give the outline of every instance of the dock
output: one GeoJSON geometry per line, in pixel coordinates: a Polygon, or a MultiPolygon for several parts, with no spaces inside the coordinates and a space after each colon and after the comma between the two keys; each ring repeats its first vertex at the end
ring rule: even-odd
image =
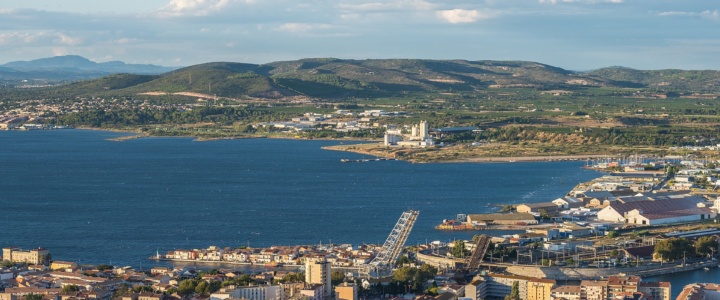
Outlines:
{"type": "Polygon", "coordinates": [[[341,159],[340,161],[344,163],[349,162],[362,162],[381,161],[393,161],[398,159],[390,158],[375,158],[373,159],[341,159]]]}

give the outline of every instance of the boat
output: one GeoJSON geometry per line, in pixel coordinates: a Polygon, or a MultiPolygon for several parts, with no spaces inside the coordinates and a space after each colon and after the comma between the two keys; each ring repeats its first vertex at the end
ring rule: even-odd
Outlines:
{"type": "Polygon", "coordinates": [[[706,271],[707,271],[711,270],[707,267],[702,268],[706,271]]]}
{"type": "Polygon", "coordinates": [[[341,162],[346,163],[344,162],[349,162],[349,159],[340,159],[341,162]]]}

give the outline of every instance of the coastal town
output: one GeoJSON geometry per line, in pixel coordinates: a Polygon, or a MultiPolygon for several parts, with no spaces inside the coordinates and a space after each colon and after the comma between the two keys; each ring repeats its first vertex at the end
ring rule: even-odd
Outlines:
{"type": "MultiPolygon", "coordinates": [[[[684,286],[671,286],[671,282],[643,280],[643,277],[705,269],[717,268],[720,228],[717,224],[719,201],[716,188],[720,183],[714,161],[668,157],[662,159],[599,160],[588,163],[587,167],[608,172],[599,178],[579,184],[564,196],[550,201],[509,205],[492,214],[459,213],[455,219],[442,221],[437,230],[478,230],[478,234],[472,240],[438,241],[408,247],[404,244],[419,212],[404,212],[384,245],[325,244],[315,245],[275,246],[264,248],[210,246],[204,249],[175,249],[153,255],[151,261],[176,263],[176,267],[160,266],[143,269],[106,265],[86,265],[54,259],[49,250],[40,248],[27,250],[10,247],[3,248],[1,276],[3,290],[0,296],[2,300],[34,299],[113,299],[136,300],[201,299],[219,300],[232,299],[272,300],[289,299],[427,299],[450,300],[505,299],[509,294],[516,299],[609,299],[670,299],[674,289],[682,290],[675,299],[697,299],[720,292],[720,285],[700,282],[684,286]],[[185,266],[181,263],[198,263],[202,266],[185,266]]],[[[412,131],[421,134],[427,129],[419,127],[412,131]]]]}
{"type": "Polygon", "coordinates": [[[542,0],[504,1],[384,0],[103,0],[3,0],[0,11],[0,189],[0,300],[720,300],[720,59],[720,1],[542,0]]]}

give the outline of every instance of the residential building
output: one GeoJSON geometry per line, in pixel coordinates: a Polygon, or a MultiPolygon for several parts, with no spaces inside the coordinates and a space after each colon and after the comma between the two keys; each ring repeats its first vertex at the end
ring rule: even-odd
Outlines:
{"type": "Polygon", "coordinates": [[[70,269],[77,268],[77,264],[73,262],[61,261],[53,261],[50,266],[51,271],[52,270],[65,270],[70,269]]]}
{"type": "Polygon", "coordinates": [[[581,285],[580,298],[584,300],[608,300],[607,291],[607,281],[589,280],[582,280],[581,285]]]}
{"type": "Polygon", "coordinates": [[[138,300],[163,300],[165,297],[165,295],[161,293],[159,294],[148,292],[143,292],[138,295],[138,300]]]}
{"type": "Polygon", "coordinates": [[[0,293],[0,300],[18,300],[18,297],[13,294],[9,293],[0,293]]]}
{"type": "Polygon", "coordinates": [[[308,300],[319,300],[324,299],[324,293],[325,295],[324,286],[321,284],[314,284],[316,285],[311,285],[300,291],[300,295],[308,298],[308,300]]]}
{"type": "Polygon", "coordinates": [[[677,300],[694,300],[698,299],[703,300],[715,300],[720,299],[720,284],[712,283],[694,283],[692,284],[686,285],[676,299],[677,300]]]}
{"type": "MultiPolygon", "coordinates": [[[[644,293],[649,299],[658,300],[671,300],[671,282],[640,282],[638,286],[638,291],[644,293]]],[[[718,295],[720,299],[720,292],[718,295]]]]}
{"type": "Polygon", "coordinates": [[[527,292],[528,282],[535,278],[527,277],[510,275],[490,274],[485,278],[487,282],[486,287],[486,296],[490,298],[502,298],[511,293],[512,287],[516,282],[518,285],[519,299],[527,299],[527,292]]]}
{"type": "Polygon", "coordinates": [[[479,276],[473,279],[470,283],[465,286],[465,297],[474,300],[486,299],[487,295],[487,281],[483,277],[479,276]]]}
{"type": "Polygon", "coordinates": [[[339,285],[335,287],[335,299],[338,300],[357,300],[358,298],[358,294],[357,296],[358,290],[357,285],[351,283],[344,282],[344,283],[339,285]]]}
{"type": "Polygon", "coordinates": [[[631,292],[637,292],[639,283],[641,282],[641,278],[637,276],[619,277],[621,276],[610,276],[607,281],[607,294],[608,299],[614,299],[618,295],[622,293],[631,292]]]}
{"type": "Polygon", "coordinates": [[[284,299],[283,294],[283,288],[278,285],[266,285],[262,286],[245,286],[227,290],[211,294],[211,300],[222,300],[231,298],[234,299],[261,300],[280,300],[284,299]]]}
{"type": "Polygon", "coordinates": [[[555,285],[555,280],[549,279],[530,279],[527,283],[527,300],[550,300],[552,296],[552,290],[555,285]]]}
{"type": "Polygon", "coordinates": [[[551,290],[551,299],[556,300],[554,299],[577,300],[581,300],[581,286],[565,285],[563,286],[559,286],[551,290]]]}
{"type": "Polygon", "coordinates": [[[316,259],[307,259],[305,265],[305,280],[307,284],[318,284],[323,285],[325,295],[323,296],[328,297],[332,294],[331,275],[331,265],[324,257],[316,259]]]}
{"type": "Polygon", "coordinates": [[[29,250],[23,250],[19,248],[9,247],[11,248],[3,248],[3,260],[6,260],[14,262],[24,262],[30,264],[46,264],[48,260],[49,251],[46,249],[40,248],[29,250]]]}

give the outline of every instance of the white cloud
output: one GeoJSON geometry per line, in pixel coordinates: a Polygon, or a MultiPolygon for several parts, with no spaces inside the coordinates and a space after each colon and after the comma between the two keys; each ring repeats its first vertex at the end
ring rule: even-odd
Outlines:
{"type": "Polygon", "coordinates": [[[391,0],[393,1],[375,2],[365,2],[356,4],[350,3],[341,3],[337,6],[342,10],[354,12],[369,12],[392,11],[416,11],[431,10],[437,8],[437,4],[422,0],[391,0]]]}
{"type": "Polygon", "coordinates": [[[160,15],[169,15],[174,16],[183,15],[204,16],[224,10],[230,5],[239,3],[250,4],[254,4],[258,0],[170,0],[170,2],[159,10],[160,15]]]}
{"type": "Polygon", "coordinates": [[[0,45],[10,45],[33,46],[58,45],[74,46],[79,45],[83,42],[83,39],[79,37],[73,37],[63,33],[40,31],[36,32],[14,32],[0,33],[0,45]]]}
{"type": "Polygon", "coordinates": [[[494,13],[484,13],[477,10],[452,9],[450,10],[445,10],[437,11],[437,16],[449,23],[455,24],[462,23],[473,23],[483,19],[486,19],[494,17],[498,14],[494,13]]]}
{"type": "Polygon", "coordinates": [[[720,12],[717,10],[711,11],[707,10],[700,13],[700,15],[701,17],[710,19],[715,20],[720,20],[720,12]]]}
{"type": "Polygon", "coordinates": [[[63,34],[60,34],[58,35],[59,39],[59,43],[65,45],[77,45],[81,43],[82,42],[82,38],[75,37],[71,37],[67,35],[63,34]]]}
{"type": "Polygon", "coordinates": [[[555,5],[555,4],[560,3],[586,3],[590,4],[601,3],[622,3],[625,1],[623,0],[539,0],[539,3],[547,3],[555,5]]]}
{"type": "Polygon", "coordinates": [[[327,24],[323,24],[301,23],[284,23],[277,28],[277,30],[286,32],[295,33],[308,33],[312,31],[329,29],[333,26],[327,24]]]}
{"type": "Polygon", "coordinates": [[[66,48],[62,47],[56,47],[52,49],[52,54],[55,56],[61,56],[68,55],[69,53],[69,52],[66,48]]]}
{"type": "Polygon", "coordinates": [[[685,12],[677,11],[668,11],[666,12],[662,12],[658,13],[658,16],[690,16],[694,14],[694,13],[685,12]]]}
{"type": "Polygon", "coordinates": [[[712,20],[720,21],[720,10],[709,11],[711,10],[704,10],[706,11],[698,12],[673,11],[660,12],[656,15],[661,16],[678,16],[695,17],[699,17],[712,20]]]}
{"type": "Polygon", "coordinates": [[[111,44],[120,45],[125,45],[133,43],[138,41],[138,39],[132,38],[121,38],[113,40],[112,39],[109,43],[111,44]]]}

